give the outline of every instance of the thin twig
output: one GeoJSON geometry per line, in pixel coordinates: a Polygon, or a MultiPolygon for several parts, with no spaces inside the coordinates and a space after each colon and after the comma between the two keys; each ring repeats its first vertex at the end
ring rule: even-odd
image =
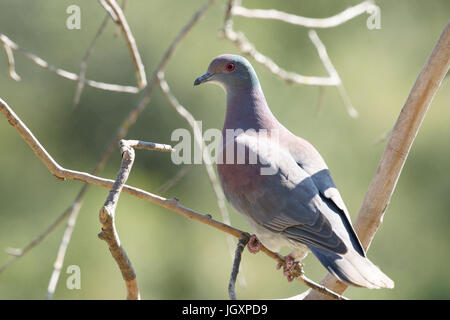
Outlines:
{"type": "Polygon", "coordinates": [[[3,44],[4,51],[7,57],[8,67],[8,71],[9,75],[12,79],[16,81],[20,81],[21,80],[20,76],[16,73],[15,68],[15,61],[13,52],[9,45],[7,45],[4,41],[3,44]]]}
{"type": "Polygon", "coordinates": [[[236,249],[235,254],[234,260],[229,282],[228,289],[229,296],[231,300],[236,300],[235,285],[237,276],[239,272],[239,268],[241,260],[241,256],[243,251],[249,240],[249,235],[239,239],[238,242],[236,249]]]}
{"type": "MultiPolygon", "coordinates": [[[[0,42],[7,45],[12,49],[20,53],[32,61],[39,66],[60,76],[69,80],[75,81],[79,81],[80,79],[78,75],[74,73],[58,68],[50,64],[41,58],[30,52],[26,51],[18,46],[18,44],[14,42],[5,35],[0,33],[0,42]]],[[[84,79],[83,82],[88,85],[95,88],[110,91],[129,93],[135,93],[139,92],[139,88],[132,86],[126,86],[95,81],[94,80],[84,79]]]]}
{"type": "Polygon", "coordinates": [[[193,167],[194,166],[185,166],[178,170],[177,172],[173,177],[160,186],[156,193],[159,194],[165,194],[166,192],[180,181],[193,167]]]}
{"type": "Polygon", "coordinates": [[[101,24],[99,28],[89,46],[84,55],[82,60],[80,64],[80,69],[79,78],[75,95],[74,100],[74,109],[78,106],[80,99],[84,86],[84,82],[87,70],[87,61],[92,53],[98,39],[103,32],[109,20],[109,14],[107,14],[101,24]]]}
{"type": "MultiPolygon", "coordinates": [[[[433,98],[450,67],[450,22],[448,22],[434,48],[421,71],[401,111],[387,144],[355,222],[355,229],[366,251],[369,247],[375,235],[381,224],[388,205],[412,145],[433,98]]],[[[346,290],[347,286],[328,273],[320,283],[338,293],[342,293],[346,290]]],[[[327,297],[311,291],[304,299],[323,299],[327,297]]]]}
{"type": "MultiPolygon", "coordinates": [[[[82,188],[78,194],[76,198],[71,205],[63,214],[59,216],[53,224],[54,228],[45,230],[47,231],[40,235],[42,237],[41,241],[45,239],[55,228],[67,218],[68,220],[62,239],[58,249],[56,258],[53,266],[54,266],[50,279],[46,294],[46,299],[51,300],[55,292],[64,262],[65,255],[67,251],[70,241],[72,233],[74,229],[77,217],[81,208],[84,195],[88,191],[89,184],[85,184],[82,188]]],[[[33,247],[37,245],[36,243],[33,247]]]]}
{"type": "Polygon", "coordinates": [[[339,13],[333,16],[325,18],[314,18],[304,17],[272,9],[267,10],[259,9],[250,9],[240,6],[232,6],[231,15],[238,16],[249,18],[265,19],[278,20],[283,22],[292,24],[309,28],[332,28],[340,25],[364,13],[370,13],[374,6],[373,1],[365,1],[357,5],[350,7],[339,13]]]}
{"type": "Polygon", "coordinates": [[[310,30],[308,33],[310,39],[316,48],[320,59],[321,59],[322,63],[327,71],[330,77],[337,81],[337,85],[338,91],[343,101],[349,115],[354,118],[358,117],[358,113],[351,103],[350,99],[346,91],[340,78],[338,73],[332,63],[327,53],[326,48],[318,36],[315,30],[310,30]]]}
{"type": "Polygon", "coordinates": [[[116,179],[100,212],[99,216],[103,231],[99,234],[99,238],[106,241],[113,257],[116,261],[120,269],[127,288],[127,300],[139,300],[140,296],[136,279],[136,275],[131,262],[121,244],[115,225],[115,212],[118,202],[120,194],[129,176],[134,162],[135,156],[134,148],[138,149],[153,150],[165,152],[172,152],[173,150],[171,146],[156,143],[133,140],[120,140],[120,149],[122,156],[122,163],[116,179]]]}
{"type": "Polygon", "coordinates": [[[38,245],[50,234],[68,217],[69,217],[72,211],[77,209],[81,204],[78,200],[79,200],[80,196],[77,196],[76,201],[61,215],[42,233],[40,234],[29,243],[21,249],[15,248],[8,248],[7,251],[11,256],[10,259],[0,266],[0,273],[2,272],[10,265],[27,253],[30,250],[38,245]]]}
{"type": "MultiPolygon", "coordinates": [[[[121,30],[120,26],[117,26],[113,36],[116,37],[118,36],[121,30]]],[[[121,8],[124,13],[127,3],[127,1],[126,0],[122,0],[122,3],[121,8]]]]}
{"type": "Polygon", "coordinates": [[[109,3],[105,0],[99,0],[99,2],[103,7],[112,20],[116,23],[120,22],[115,12],[109,3]]]}
{"type": "MultiPolygon", "coordinates": [[[[11,108],[0,98],[0,112],[5,116],[8,121],[18,132],[40,160],[44,163],[49,171],[57,178],[61,180],[69,179],[76,180],[110,189],[114,187],[115,181],[103,178],[87,173],[64,168],[55,161],[11,108]]],[[[248,234],[225,223],[214,220],[210,214],[201,214],[180,204],[176,198],[168,199],[148,192],[141,189],[123,184],[121,189],[125,192],[134,196],[148,201],[166,208],[172,211],[180,214],[188,218],[208,225],[240,239],[248,234]]],[[[130,142],[131,145],[138,146],[147,149],[151,149],[156,147],[164,151],[170,152],[173,151],[172,147],[167,145],[161,145],[150,143],[142,143],[138,141],[130,142]]],[[[261,250],[267,255],[279,262],[284,263],[284,258],[262,246],[261,250]]],[[[300,276],[295,279],[309,285],[309,283],[304,281],[300,276]]],[[[333,293],[332,298],[341,297],[333,293]]],[[[320,285],[316,285],[315,289],[324,287],[320,285]]],[[[329,294],[327,290],[323,290],[324,293],[329,294]]]]}
{"type": "Polygon", "coordinates": [[[141,89],[147,86],[147,82],[145,70],[141,57],[137,48],[136,42],[129,26],[125,16],[121,8],[115,0],[102,0],[101,2],[104,7],[108,7],[103,3],[107,3],[111,9],[110,11],[108,10],[109,13],[113,12],[116,18],[115,20],[113,15],[114,22],[120,26],[125,38],[127,45],[129,49],[132,60],[135,67],[138,86],[141,89]]]}
{"type": "Polygon", "coordinates": [[[317,105],[315,111],[315,115],[317,116],[321,113],[325,98],[325,87],[323,86],[319,86],[319,95],[317,105]]]}

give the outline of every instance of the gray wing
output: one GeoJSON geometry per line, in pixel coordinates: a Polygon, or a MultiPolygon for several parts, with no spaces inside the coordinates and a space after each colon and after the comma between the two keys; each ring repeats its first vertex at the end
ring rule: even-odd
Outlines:
{"type": "Polygon", "coordinates": [[[332,178],[329,170],[325,162],[316,149],[305,140],[297,137],[296,143],[290,145],[290,152],[297,164],[309,174],[324,201],[331,210],[341,217],[345,228],[350,235],[350,239],[356,251],[365,257],[365,252],[353,228],[348,210],[345,205],[339,192],[332,178]]]}
{"type": "Polygon", "coordinates": [[[264,159],[265,163],[270,165],[276,169],[274,175],[255,175],[251,186],[245,188],[245,192],[228,192],[227,196],[230,201],[237,209],[251,218],[258,224],[273,232],[281,234],[293,241],[297,241],[306,245],[315,247],[342,254],[347,252],[349,241],[348,233],[344,226],[340,215],[335,213],[323,200],[327,200],[320,192],[311,176],[295,162],[294,158],[287,152],[280,150],[277,159],[264,159]]]}

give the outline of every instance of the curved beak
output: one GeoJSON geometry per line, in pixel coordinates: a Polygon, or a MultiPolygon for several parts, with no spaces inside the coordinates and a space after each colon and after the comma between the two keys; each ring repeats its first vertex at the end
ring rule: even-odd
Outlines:
{"type": "Polygon", "coordinates": [[[195,78],[194,85],[195,86],[196,86],[208,81],[213,75],[213,73],[208,72],[204,74],[196,79],[195,78]]]}

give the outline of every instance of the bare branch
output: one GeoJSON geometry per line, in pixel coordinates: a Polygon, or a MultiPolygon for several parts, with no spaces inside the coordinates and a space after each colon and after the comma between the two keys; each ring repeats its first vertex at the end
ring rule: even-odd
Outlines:
{"type": "MultiPolygon", "coordinates": [[[[409,152],[430,104],[450,66],[450,21],[444,29],[438,41],[420,73],[401,111],[383,154],[378,167],[367,192],[355,222],[355,229],[365,249],[369,248],[377,230],[381,226],[384,215],[409,152]]],[[[347,286],[336,279],[331,274],[327,274],[321,283],[335,292],[342,293],[346,290],[347,286]]],[[[310,299],[324,299],[324,296],[311,291],[305,298],[310,299]]]]}
{"type": "Polygon", "coordinates": [[[14,56],[12,50],[7,44],[3,42],[3,45],[4,51],[7,57],[8,65],[8,69],[9,75],[12,79],[16,81],[20,81],[21,80],[20,76],[16,73],[15,68],[15,63],[14,56]]]}
{"type": "Polygon", "coordinates": [[[172,56],[175,50],[178,46],[180,42],[184,39],[187,34],[200,19],[211,6],[215,4],[218,0],[208,0],[198,11],[194,13],[194,14],[186,25],[182,28],[173,41],[165,53],[158,66],[155,72],[152,79],[157,80],[157,75],[159,71],[164,71],[167,64],[169,60],[172,56]]]}
{"type": "Polygon", "coordinates": [[[331,62],[327,53],[326,48],[318,36],[315,30],[310,30],[308,33],[310,39],[315,46],[317,50],[319,56],[322,62],[330,77],[337,81],[337,86],[339,94],[340,94],[349,115],[354,118],[358,117],[358,113],[351,103],[350,99],[347,94],[339,75],[331,62]]]}
{"type": "MultiPolygon", "coordinates": [[[[121,30],[120,26],[116,26],[116,29],[114,33],[114,37],[117,37],[119,34],[121,30]]],[[[126,0],[122,0],[122,3],[121,8],[124,13],[127,3],[127,1],[126,0]]]]}
{"type": "Polygon", "coordinates": [[[160,186],[156,193],[160,194],[164,194],[165,193],[182,179],[193,167],[191,166],[186,166],[177,171],[177,172],[174,177],[173,177],[160,186]]]}
{"type": "Polygon", "coordinates": [[[119,23],[119,19],[117,15],[110,4],[105,0],[99,0],[100,3],[107,12],[108,16],[116,23],[119,23]]]}
{"type": "Polygon", "coordinates": [[[133,140],[128,141],[120,140],[120,148],[122,155],[122,164],[116,179],[100,212],[99,216],[103,231],[99,234],[99,238],[106,241],[112,255],[119,267],[126,284],[128,300],[139,300],[140,296],[136,280],[136,274],[128,257],[120,242],[115,223],[115,212],[120,194],[126,182],[131,171],[135,156],[134,148],[163,151],[165,152],[174,150],[170,146],[133,140]]]}
{"type": "Polygon", "coordinates": [[[232,270],[230,277],[228,289],[230,299],[232,300],[236,300],[235,285],[237,276],[239,272],[239,268],[241,260],[241,256],[243,251],[249,240],[249,235],[246,235],[248,236],[239,239],[236,249],[235,254],[232,270]]]}
{"type": "MultiPolygon", "coordinates": [[[[55,227],[51,229],[49,228],[41,235],[42,237],[41,241],[46,237],[63,221],[68,217],[68,221],[63,235],[62,240],[58,249],[56,259],[54,263],[54,267],[49,283],[46,294],[46,299],[51,300],[54,294],[64,262],[65,255],[67,251],[68,246],[70,242],[71,236],[75,226],[77,217],[82,205],[82,200],[89,186],[88,184],[85,184],[80,191],[70,207],[61,215],[57,219],[57,220],[51,225],[55,227]]],[[[38,243],[34,244],[37,245],[38,243]]]]}
{"type": "Polygon", "coordinates": [[[240,6],[234,6],[231,11],[231,15],[249,18],[266,19],[277,20],[288,23],[309,28],[330,28],[338,26],[364,13],[371,13],[375,6],[372,1],[365,1],[355,6],[350,7],[339,13],[331,17],[323,18],[314,18],[304,17],[272,9],[268,10],[258,9],[250,9],[240,6]]]}
{"type": "Polygon", "coordinates": [[[321,86],[319,86],[319,95],[317,105],[315,111],[315,115],[318,116],[321,112],[324,103],[325,93],[325,87],[321,86]]]}
{"type": "Polygon", "coordinates": [[[107,11],[111,14],[114,21],[116,23],[120,26],[130,52],[131,57],[136,70],[137,81],[138,83],[138,87],[142,89],[147,85],[147,81],[144,67],[137,46],[136,42],[127,21],[123,12],[121,8],[115,0],[101,0],[102,5],[106,8],[108,6],[112,9],[107,11]]]}
{"type": "Polygon", "coordinates": [[[121,142],[122,164],[116,179],[103,206],[100,210],[99,218],[102,225],[102,231],[98,234],[99,238],[107,242],[110,252],[121,270],[122,276],[125,281],[127,289],[127,300],[139,300],[140,298],[136,280],[136,274],[128,257],[120,242],[115,223],[115,212],[121,191],[127,180],[135,158],[134,149],[122,141],[121,142]]]}
{"type": "Polygon", "coordinates": [[[107,14],[101,24],[99,28],[85,53],[80,65],[80,69],[79,78],[75,95],[74,100],[74,105],[75,109],[78,106],[82,92],[84,87],[84,83],[85,77],[87,70],[87,62],[96,44],[98,39],[103,32],[109,20],[109,14],[107,14]]]}
{"type": "MultiPolygon", "coordinates": [[[[0,41],[11,49],[16,51],[20,53],[32,61],[39,66],[60,76],[69,80],[75,81],[79,81],[80,77],[76,74],[56,67],[50,64],[41,58],[32,53],[26,51],[18,46],[18,44],[14,42],[5,35],[0,33],[0,41]]],[[[126,86],[95,81],[94,80],[84,79],[83,82],[88,85],[95,88],[110,91],[129,93],[135,93],[140,92],[138,88],[131,86],[126,86]]]]}
{"type": "Polygon", "coordinates": [[[61,215],[42,233],[21,249],[15,248],[10,248],[6,251],[12,256],[4,264],[0,266],[0,273],[4,271],[7,267],[27,253],[30,250],[38,245],[52,232],[68,217],[69,217],[72,211],[77,209],[81,204],[79,201],[80,197],[79,195],[72,205],[61,215]]]}

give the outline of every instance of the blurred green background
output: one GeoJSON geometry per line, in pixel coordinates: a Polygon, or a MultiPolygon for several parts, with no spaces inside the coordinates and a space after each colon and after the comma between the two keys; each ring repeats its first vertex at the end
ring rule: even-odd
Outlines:
{"type": "MultiPolygon", "coordinates": [[[[367,30],[365,14],[335,28],[317,30],[360,116],[357,120],[349,117],[335,88],[326,88],[322,110],[316,115],[319,93],[318,87],[288,85],[253,61],[269,104],[280,121],[296,134],[313,142],[326,161],[354,219],[386,144],[375,142],[392,128],[415,80],[450,16],[450,2],[417,0],[381,1],[381,30],[367,30]]],[[[450,81],[447,77],[435,98],[415,141],[384,219],[367,255],[397,283],[394,290],[349,289],[345,294],[352,299],[450,299],[450,150],[448,141],[450,133],[450,81]]],[[[123,193],[117,211],[117,226],[123,244],[135,268],[142,299],[227,299],[227,286],[232,263],[224,233],[123,193]]],[[[6,59],[2,51],[0,55],[0,96],[15,110],[53,157],[65,168],[90,172],[123,119],[137,104],[142,95],[109,92],[86,87],[77,110],[72,107],[76,84],[42,69],[16,52],[16,68],[23,81],[16,82],[8,77],[6,59]]],[[[0,265],[8,259],[6,247],[22,247],[39,234],[71,204],[83,183],[72,181],[61,182],[54,178],[4,118],[0,116],[0,265]]],[[[0,5],[0,30],[23,48],[64,69],[77,73],[84,53],[105,15],[103,8],[95,1],[1,0],[0,5]],[[81,30],[67,30],[66,7],[75,3],[81,7],[81,30]]],[[[125,297],[124,283],[105,243],[97,238],[100,227],[98,212],[107,195],[107,189],[92,186],[84,200],[54,299],[121,299],[125,297]],[[81,290],[66,289],[66,267],[77,264],[81,269],[81,290]]],[[[174,93],[196,118],[203,121],[203,128],[221,128],[225,111],[225,96],[220,88],[210,85],[192,89],[193,80],[204,72],[212,58],[221,53],[239,53],[231,43],[218,37],[218,30],[222,26],[225,0],[212,7],[181,44],[168,65],[166,77],[174,93]]],[[[205,0],[178,1],[135,0],[127,2],[126,14],[149,77],[171,41],[205,0]]],[[[306,75],[327,75],[304,28],[279,22],[235,17],[235,29],[244,31],[261,52],[271,57],[284,68],[306,75]]],[[[64,223],[40,245],[0,274],[0,299],[44,299],[64,227],[64,223]]],[[[247,286],[236,285],[238,298],[254,299],[283,298],[301,293],[308,289],[298,282],[288,283],[273,261],[262,254],[251,255],[246,250],[243,255],[242,270],[247,286]]],[[[135,75],[123,37],[114,37],[115,26],[110,22],[89,61],[87,77],[94,80],[135,85],[135,75]]],[[[157,88],[149,105],[129,132],[127,138],[168,143],[173,130],[187,125],[169,106],[157,88]]],[[[215,197],[203,166],[195,165],[183,179],[163,196],[179,198],[184,205],[220,219],[215,197]]],[[[154,192],[179,170],[165,153],[139,151],[128,184],[154,192]]],[[[327,17],[359,2],[355,1],[246,1],[242,5],[251,8],[274,8],[303,16],[327,17]]],[[[307,276],[319,281],[326,271],[311,254],[305,261],[307,276]]],[[[120,154],[116,149],[101,176],[114,179],[120,164],[120,154]]],[[[242,218],[230,208],[232,225],[249,231],[242,218]]]]}

